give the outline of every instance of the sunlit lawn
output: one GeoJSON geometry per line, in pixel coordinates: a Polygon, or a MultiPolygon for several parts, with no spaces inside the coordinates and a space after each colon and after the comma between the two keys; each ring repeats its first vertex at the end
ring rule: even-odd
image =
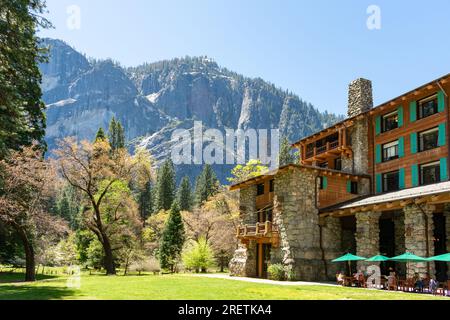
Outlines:
{"type": "Polygon", "coordinates": [[[79,288],[67,288],[67,276],[41,276],[37,282],[33,283],[18,282],[22,278],[22,274],[8,274],[2,273],[0,277],[0,300],[11,299],[21,300],[26,299],[46,300],[53,299],[64,299],[139,300],[145,299],[150,300],[199,300],[203,299],[210,300],[260,300],[283,299],[306,300],[317,299],[321,300],[358,299],[382,300],[427,299],[448,299],[441,297],[434,297],[430,295],[380,291],[374,290],[325,286],[286,286],[252,283],[223,279],[216,279],[185,275],[169,275],[117,276],[109,277],[101,275],[82,275],[79,288]]]}

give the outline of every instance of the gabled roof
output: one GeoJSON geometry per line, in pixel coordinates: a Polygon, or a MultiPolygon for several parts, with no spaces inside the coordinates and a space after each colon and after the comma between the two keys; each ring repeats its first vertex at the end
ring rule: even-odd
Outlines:
{"type": "Polygon", "coordinates": [[[450,80],[450,73],[434,80],[414,89],[403,94],[390,100],[379,105],[359,115],[351,117],[343,120],[329,127],[303,138],[297,142],[292,144],[292,148],[298,146],[301,142],[314,136],[327,131],[334,128],[345,125],[346,122],[350,122],[355,119],[362,116],[372,112],[376,111],[377,109],[392,103],[401,98],[407,95],[412,94],[429,86],[440,82],[444,80],[450,80]]]}
{"type": "Polygon", "coordinates": [[[262,175],[248,179],[232,185],[228,188],[231,190],[235,190],[252,185],[257,184],[270,177],[276,176],[277,174],[286,170],[290,168],[302,170],[309,170],[317,172],[320,175],[326,176],[330,176],[337,175],[347,177],[352,180],[358,180],[362,178],[369,179],[371,178],[370,175],[352,174],[347,173],[342,171],[332,169],[296,164],[289,164],[276,169],[272,170],[262,175]]]}
{"type": "Polygon", "coordinates": [[[397,201],[408,200],[440,195],[449,194],[450,196],[450,181],[446,181],[444,182],[412,188],[405,189],[398,191],[378,195],[365,197],[349,201],[328,208],[320,209],[321,213],[329,213],[343,210],[356,209],[369,206],[382,204],[397,201]]]}

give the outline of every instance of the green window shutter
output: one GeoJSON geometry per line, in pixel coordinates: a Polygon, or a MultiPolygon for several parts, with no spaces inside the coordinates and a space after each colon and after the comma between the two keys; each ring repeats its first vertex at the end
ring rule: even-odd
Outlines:
{"type": "Polygon", "coordinates": [[[417,187],[419,184],[419,175],[418,166],[417,164],[413,164],[411,168],[412,176],[412,187],[417,187]]]}
{"type": "Polygon", "coordinates": [[[381,116],[377,116],[375,119],[375,131],[376,135],[379,135],[381,132],[381,116]]]}
{"type": "Polygon", "coordinates": [[[411,150],[411,154],[413,154],[417,153],[417,132],[416,134],[415,132],[410,134],[410,142],[411,150]]]}
{"type": "Polygon", "coordinates": [[[375,161],[377,164],[382,162],[381,151],[381,145],[377,144],[379,145],[376,145],[375,152],[375,161]]]}
{"type": "Polygon", "coordinates": [[[400,137],[398,141],[399,145],[398,143],[398,154],[400,158],[405,156],[404,143],[404,137],[400,137]]]}
{"type": "Polygon", "coordinates": [[[416,121],[417,117],[416,112],[417,114],[417,105],[416,101],[412,101],[410,104],[410,122],[412,122],[416,121]]]}
{"type": "Polygon", "coordinates": [[[438,112],[443,112],[445,109],[445,96],[443,91],[439,91],[438,94],[438,112]]]}
{"type": "Polygon", "coordinates": [[[347,181],[347,192],[350,193],[351,193],[351,181],[347,181]]]}
{"type": "Polygon", "coordinates": [[[401,105],[398,109],[397,114],[398,112],[398,127],[402,127],[403,125],[403,121],[404,123],[403,118],[404,118],[403,115],[403,108],[401,105]]]}
{"type": "Polygon", "coordinates": [[[446,143],[446,127],[445,123],[440,123],[438,127],[439,128],[438,141],[438,145],[440,146],[444,146],[446,143]]]}
{"type": "Polygon", "coordinates": [[[376,174],[376,193],[382,193],[382,175],[380,174],[376,174]]]}
{"type": "Polygon", "coordinates": [[[440,179],[441,181],[445,181],[448,180],[447,163],[447,158],[441,158],[440,161],[440,179]]]}
{"type": "Polygon", "coordinates": [[[400,168],[399,171],[399,189],[404,189],[405,187],[405,170],[404,168],[400,168]]]}
{"type": "Polygon", "coordinates": [[[328,184],[327,177],[322,177],[323,181],[323,189],[327,189],[328,184]]]}

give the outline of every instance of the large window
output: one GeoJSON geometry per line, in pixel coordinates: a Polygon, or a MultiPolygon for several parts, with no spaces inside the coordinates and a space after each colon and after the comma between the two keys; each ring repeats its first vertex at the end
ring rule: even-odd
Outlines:
{"type": "Polygon", "coordinates": [[[357,195],[358,193],[358,183],[354,181],[351,181],[350,184],[350,193],[353,194],[357,195]]]}
{"type": "Polygon", "coordinates": [[[396,159],[399,157],[398,148],[399,143],[398,140],[390,143],[388,143],[383,145],[383,162],[388,161],[395,159],[396,159]]]}
{"type": "Polygon", "coordinates": [[[435,162],[426,164],[420,166],[420,183],[421,185],[425,185],[440,182],[440,163],[438,162],[435,162]]]}
{"type": "Polygon", "coordinates": [[[390,113],[383,116],[382,119],[382,132],[384,132],[392,130],[398,128],[398,112],[396,111],[391,113],[390,113]]]}
{"type": "Polygon", "coordinates": [[[341,158],[336,158],[334,161],[334,169],[337,170],[342,170],[342,162],[341,158]]]}
{"type": "Polygon", "coordinates": [[[439,132],[438,128],[434,128],[429,130],[419,133],[418,137],[419,139],[419,151],[424,151],[436,148],[438,147],[438,140],[439,132]]]}
{"type": "Polygon", "coordinates": [[[399,190],[399,171],[394,171],[396,172],[392,172],[383,174],[383,192],[388,192],[395,191],[399,190]]]}
{"type": "Polygon", "coordinates": [[[432,115],[438,112],[438,100],[437,95],[433,95],[433,96],[418,101],[418,115],[419,119],[421,119],[432,115]]]}

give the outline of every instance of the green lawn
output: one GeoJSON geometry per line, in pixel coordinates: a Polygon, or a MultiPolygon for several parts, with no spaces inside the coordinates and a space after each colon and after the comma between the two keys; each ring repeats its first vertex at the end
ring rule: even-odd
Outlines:
{"type": "Polygon", "coordinates": [[[38,300],[61,299],[85,299],[118,300],[122,299],[137,300],[143,299],[154,300],[164,299],[177,300],[197,300],[201,299],[214,300],[242,300],[293,299],[300,300],[323,299],[329,300],[348,299],[368,299],[372,300],[379,299],[387,300],[422,299],[448,299],[441,297],[433,297],[429,295],[388,292],[384,291],[350,288],[319,286],[284,286],[252,283],[223,279],[215,279],[184,275],[171,275],[119,276],[110,277],[97,275],[82,275],[81,280],[81,285],[79,289],[67,287],[67,277],[61,276],[41,276],[36,283],[27,283],[19,282],[21,274],[0,274],[0,300],[15,299],[34,299],[38,300]]]}

